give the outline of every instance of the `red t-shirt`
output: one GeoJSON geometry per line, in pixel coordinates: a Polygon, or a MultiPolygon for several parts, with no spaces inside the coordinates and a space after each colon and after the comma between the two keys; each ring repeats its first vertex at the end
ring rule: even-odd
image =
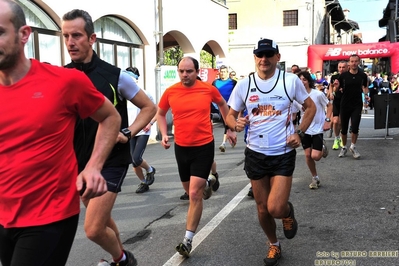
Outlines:
{"type": "Polygon", "coordinates": [[[193,86],[189,88],[185,87],[179,82],[166,89],[162,96],[158,105],[160,109],[167,110],[171,108],[173,116],[175,142],[180,146],[201,146],[213,141],[213,136],[212,125],[210,119],[210,107],[212,102],[218,103],[221,101],[222,97],[218,89],[210,84],[203,82],[197,80],[193,86]]]}
{"type": "Polygon", "coordinates": [[[94,86],[83,72],[44,64],[32,59],[32,65],[26,76],[15,84],[8,86],[0,85],[0,216],[0,224],[6,228],[34,226],[47,224],[65,219],[79,213],[80,209],[79,194],[76,188],[76,180],[78,172],[76,158],[73,147],[74,128],[77,115],[85,118],[94,113],[104,102],[104,97],[94,86]]]}

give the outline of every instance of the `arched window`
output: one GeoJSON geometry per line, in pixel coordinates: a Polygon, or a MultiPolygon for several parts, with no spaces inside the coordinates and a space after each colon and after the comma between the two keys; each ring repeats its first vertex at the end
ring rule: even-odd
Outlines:
{"type": "Polygon", "coordinates": [[[43,62],[47,62],[56,65],[62,65],[61,49],[62,51],[61,42],[61,33],[59,28],[55,22],[41,9],[32,2],[34,1],[20,0],[15,1],[21,6],[25,14],[27,23],[32,29],[31,37],[25,47],[25,53],[28,58],[34,58],[43,62]]]}
{"type": "Polygon", "coordinates": [[[123,69],[125,69],[130,66],[135,66],[142,70],[144,66],[143,51],[143,42],[135,31],[124,21],[118,18],[110,16],[105,16],[95,21],[94,26],[97,39],[96,45],[93,47],[96,51],[100,58],[123,69]]]}

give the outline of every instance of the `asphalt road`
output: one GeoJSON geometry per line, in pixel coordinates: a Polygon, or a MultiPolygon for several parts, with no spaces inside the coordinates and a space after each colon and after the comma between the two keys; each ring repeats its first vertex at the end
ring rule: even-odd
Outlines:
{"type": "MultiPolygon", "coordinates": [[[[311,180],[310,173],[306,165],[302,148],[298,149],[297,161],[290,200],[294,205],[299,227],[296,237],[290,241],[284,238],[281,221],[277,220],[277,232],[282,248],[282,258],[279,264],[284,266],[321,265],[399,265],[399,236],[398,223],[399,199],[398,180],[399,164],[398,153],[399,129],[389,129],[387,138],[385,129],[374,130],[373,113],[363,115],[357,147],[362,157],[356,161],[349,152],[345,158],[338,158],[339,151],[330,151],[329,156],[316,164],[322,185],[318,190],[311,190],[307,187],[311,180]]],[[[228,147],[226,153],[221,153],[217,148],[222,137],[222,127],[216,123],[215,130],[216,147],[215,152],[221,184],[220,189],[208,200],[204,202],[204,209],[200,225],[193,243],[194,247],[191,258],[184,260],[173,249],[183,238],[185,231],[185,220],[188,202],[179,199],[183,191],[177,172],[173,149],[164,150],[159,143],[149,144],[143,157],[158,170],[150,191],[143,194],[135,194],[138,181],[131,169],[114,206],[113,215],[119,228],[125,247],[136,255],[139,265],[159,266],[166,265],[262,265],[266,252],[266,238],[258,223],[255,202],[246,195],[249,187],[249,182],[243,171],[243,151],[245,147],[241,132],[238,144],[234,149],[228,147]]],[[[110,259],[108,255],[98,246],[86,239],[82,227],[85,210],[82,208],[78,231],[67,265],[95,266],[101,258],[110,259]]],[[[333,138],[325,138],[330,148],[333,142],[333,138]]]]}

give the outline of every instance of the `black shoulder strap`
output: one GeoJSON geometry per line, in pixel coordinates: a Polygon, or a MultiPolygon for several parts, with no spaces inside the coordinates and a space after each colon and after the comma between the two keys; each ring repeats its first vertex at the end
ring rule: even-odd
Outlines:
{"type": "MultiPolygon", "coordinates": [[[[291,103],[293,102],[293,101],[289,95],[287,91],[285,80],[285,73],[287,72],[283,71],[283,83],[285,92],[287,96],[291,103]]],[[[244,102],[246,102],[249,94],[251,81],[251,76],[255,79],[254,74],[253,72],[251,75],[249,75],[249,79],[247,92],[244,102]]]]}
{"type": "Polygon", "coordinates": [[[287,91],[285,80],[285,75],[286,71],[283,71],[283,79],[284,89],[287,96],[291,103],[293,102],[293,101],[289,95],[287,91]]]}
{"type": "Polygon", "coordinates": [[[250,74],[248,77],[249,79],[247,93],[245,98],[244,103],[246,103],[250,90],[251,78],[251,74],[253,78],[254,78],[254,73],[250,74]]]}

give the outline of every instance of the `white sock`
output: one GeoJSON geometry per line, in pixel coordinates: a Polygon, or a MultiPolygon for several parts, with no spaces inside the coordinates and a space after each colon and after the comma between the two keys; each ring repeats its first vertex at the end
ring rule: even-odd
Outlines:
{"type": "Polygon", "coordinates": [[[355,147],[355,144],[353,143],[352,142],[350,147],[353,148],[355,147]]]}
{"type": "Polygon", "coordinates": [[[149,166],[149,170],[146,172],[149,173],[153,172],[153,170],[152,166],[149,166]]]}
{"type": "Polygon", "coordinates": [[[319,178],[317,175],[315,176],[313,176],[313,178],[318,180],[319,178]]]}
{"type": "Polygon", "coordinates": [[[185,237],[189,239],[193,239],[193,238],[195,234],[195,232],[188,230],[186,230],[185,237]]]}
{"type": "Polygon", "coordinates": [[[270,245],[280,246],[279,245],[279,241],[275,242],[277,243],[270,243],[270,245]]]}
{"type": "Polygon", "coordinates": [[[196,233],[189,230],[186,230],[185,237],[187,239],[190,241],[192,241],[193,238],[195,234],[196,233]]]}
{"type": "MultiPolygon", "coordinates": [[[[117,262],[120,262],[126,260],[126,256],[124,251],[123,254],[123,255],[121,260],[117,262]]],[[[114,262],[115,262],[115,261],[114,260],[114,262]]]]}

